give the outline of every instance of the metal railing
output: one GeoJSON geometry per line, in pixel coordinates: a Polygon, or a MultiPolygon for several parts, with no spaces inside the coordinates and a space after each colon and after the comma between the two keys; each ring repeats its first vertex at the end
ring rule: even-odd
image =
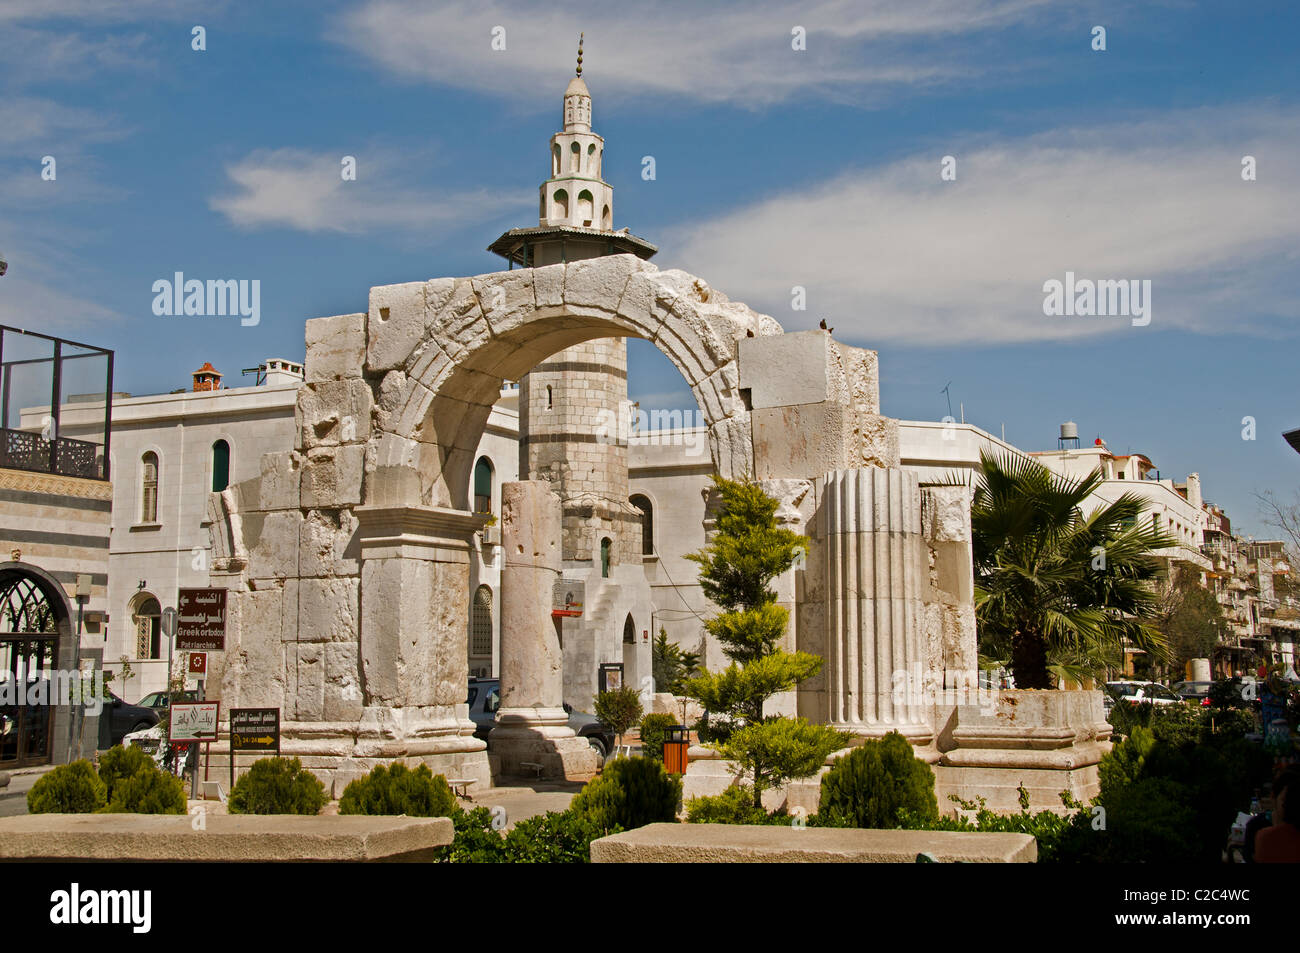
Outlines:
{"type": "Polygon", "coordinates": [[[17,469],[99,480],[104,479],[102,454],[100,446],[92,442],[67,438],[46,439],[39,433],[0,427],[0,468],[17,469]]]}

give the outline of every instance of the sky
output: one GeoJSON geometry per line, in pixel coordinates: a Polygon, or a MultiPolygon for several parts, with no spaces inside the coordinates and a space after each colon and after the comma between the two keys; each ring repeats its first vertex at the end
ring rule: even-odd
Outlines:
{"type": "MultiPolygon", "coordinates": [[[[880,351],[882,412],[901,419],[939,420],[950,411],[1026,450],[1054,449],[1060,422],[1073,419],[1086,443],[1101,435],[1114,453],[1144,452],[1167,478],[1200,472],[1206,498],[1227,508],[1235,531],[1270,537],[1253,494],[1270,489],[1289,499],[1300,486],[1300,460],[1280,434],[1300,426],[1296,363],[1300,313],[1300,9],[1292,2],[1061,3],[1044,0],[569,3],[532,9],[519,3],[382,0],[241,3],[176,0],[0,0],[0,253],[10,264],[0,283],[0,322],[115,350],[116,390],[147,394],[188,386],[190,372],[210,360],[233,387],[254,382],[240,372],[272,356],[301,361],[305,319],[366,310],[370,286],[501,269],[485,247],[508,227],[532,226],[580,30],[585,32],[583,75],[593,95],[593,128],[607,140],[603,175],[614,187],[614,224],[658,244],[657,266],[687,270],[794,331],[829,323],[839,341],[880,351]],[[186,278],[259,281],[261,319],[253,326],[235,316],[155,315],[155,281],[186,278]],[[1046,314],[1049,283],[1068,278],[1151,289],[1121,315],[1046,314]],[[343,156],[355,157],[356,180],[340,175],[343,156]]],[[[642,408],[694,409],[685,381],[649,343],[631,341],[629,389],[642,408]]]]}

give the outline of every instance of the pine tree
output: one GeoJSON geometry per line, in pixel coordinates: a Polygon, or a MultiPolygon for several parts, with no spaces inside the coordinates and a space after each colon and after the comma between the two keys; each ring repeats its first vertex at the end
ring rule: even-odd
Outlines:
{"type": "Polygon", "coordinates": [[[723,611],[705,622],[706,631],[718,640],[732,664],[721,672],[706,672],[686,682],[686,694],[700,701],[706,712],[707,729],[702,734],[753,778],[755,806],[761,806],[762,790],[791,779],[813,775],[830,753],[845,744],[846,734],[799,719],[764,715],[764,702],[773,695],[789,690],[821,671],[822,658],[803,652],[790,653],[778,647],[788,625],[788,610],[778,604],[769,583],[790,568],[806,545],[806,537],[778,526],[775,514],[779,504],[752,481],[733,481],[713,477],[722,499],[714,537],[703,550],[686,556],[699,565],[702,591],[723,611]]]}

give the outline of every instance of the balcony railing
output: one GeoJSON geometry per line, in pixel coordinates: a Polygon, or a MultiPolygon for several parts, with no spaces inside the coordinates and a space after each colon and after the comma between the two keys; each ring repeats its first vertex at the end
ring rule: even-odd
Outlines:
{"type": "Polygon", "coordinates": [[[91,442],[68,438],[46,439],[39,433],[5,428],[0,428],[0,468],[16,469],[98,480],[104,479],[102,454],[100,446],[91,442]]]}

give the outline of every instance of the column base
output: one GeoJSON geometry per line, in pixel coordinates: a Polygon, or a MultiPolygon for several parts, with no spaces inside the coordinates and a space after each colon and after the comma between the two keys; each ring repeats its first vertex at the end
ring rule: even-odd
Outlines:
{"type": "Polygon", "coordinates": [[[585,739],[579,738],[567,724],[567,716],[563,709],[502,709],[498,714],[498,725],[490,732],[489,743],[494,769],[499,775],[577,781],[587,781],[594,777],[600,766],[598,754],[585,739]]]}

